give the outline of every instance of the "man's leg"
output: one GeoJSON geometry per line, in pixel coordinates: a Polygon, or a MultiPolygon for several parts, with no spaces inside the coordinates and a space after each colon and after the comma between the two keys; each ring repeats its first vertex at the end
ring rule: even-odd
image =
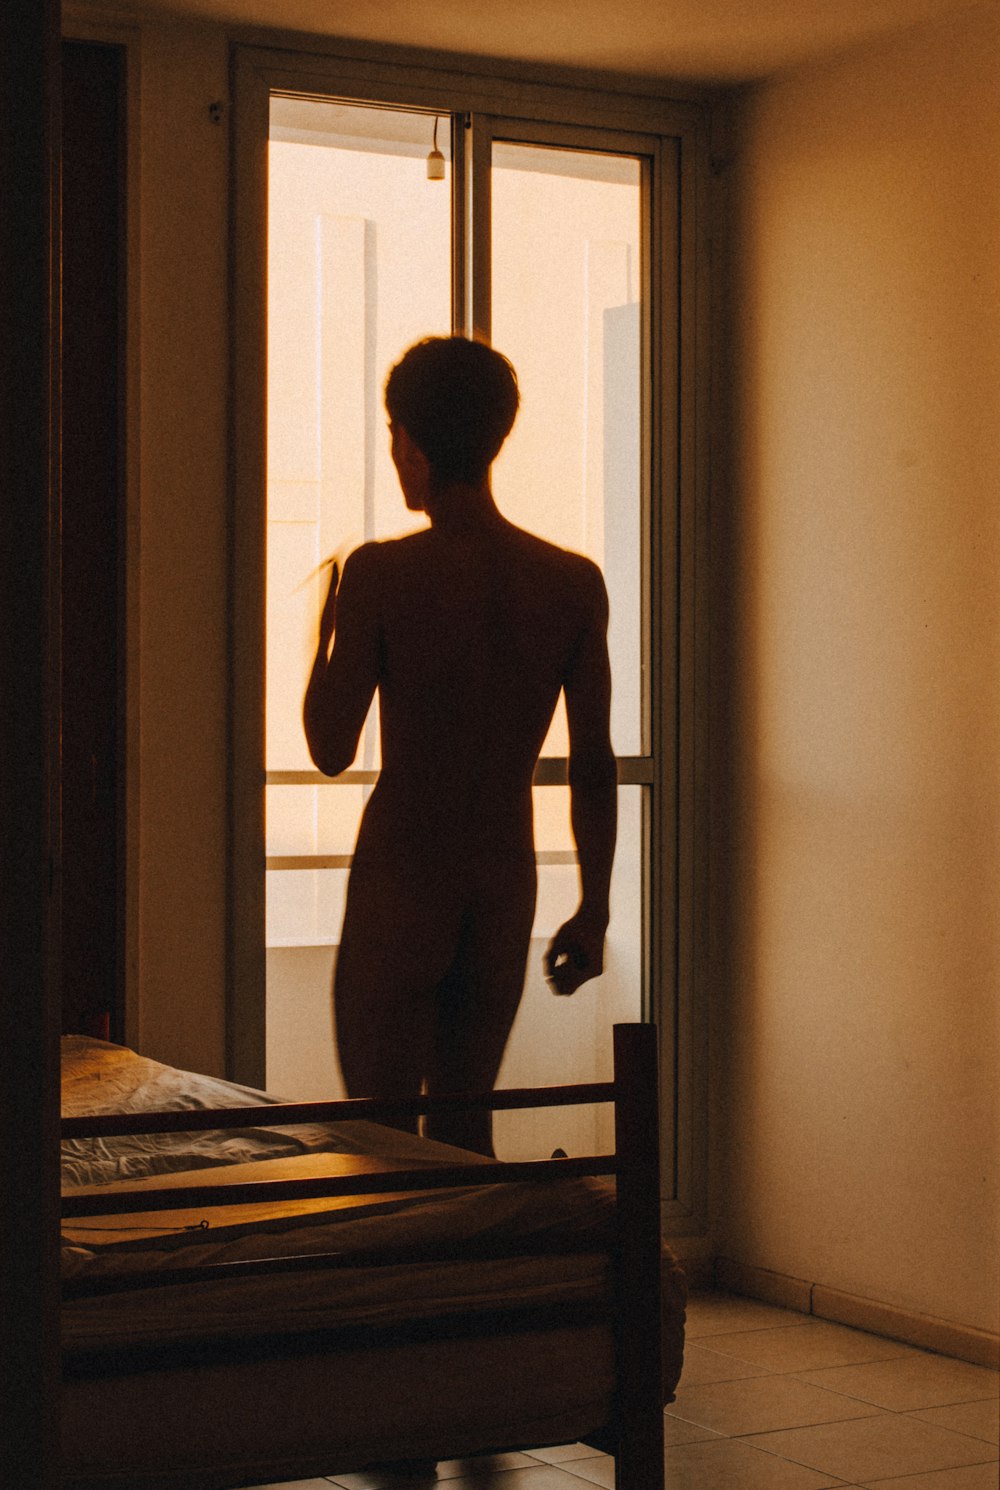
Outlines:
{"type": "MultiPolygon", "coordinates": [[[[333,1009],[338,1057],[348,1096],[419,1095],[431,1058],[435,1006],[433,993],[454,955],[458,918],[445,904],[418,902],[412,889],[366,873],[365,878],[351,881],[333,985],[333,1009]]],[[[396,1124],[416,1132],[416,1119],[396,1124]]]]}
{"type": "MultiPolygon", "coordinates": [[[[534,908],[534,876],[528,884],[505,886],[478,901],[465,917],[457,958],[437,989],[433,1041],[427,1085],[428,1093],[492,1091],[522,995],[534,908]]],[[[424,1127],[428,1137],[493,1156],[492,1114],[484,1109],[435,1113],[424,1127]]]]}

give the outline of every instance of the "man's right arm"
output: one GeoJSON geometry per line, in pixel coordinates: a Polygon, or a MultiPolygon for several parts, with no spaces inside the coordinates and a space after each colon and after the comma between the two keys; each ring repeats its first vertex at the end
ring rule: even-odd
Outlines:
{"type": "Polygon", "coordinates": [[[321,772],[334,777],[351,765],[378,680],[379,662],[379,614],[376,566],[377,545],[368,544],[350,554],[339,582],[335,564],[331,576],[330,588],[321,618],[317,648],[304,700],[303,719],[311,759],[321,772]]]}

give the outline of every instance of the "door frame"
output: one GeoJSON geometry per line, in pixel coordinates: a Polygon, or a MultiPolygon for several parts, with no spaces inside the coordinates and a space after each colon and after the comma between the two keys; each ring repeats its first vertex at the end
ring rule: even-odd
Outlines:
{"type": "MultiPolygon", "coordinates": [[[[660,1026],[664,1223],[674,1237],[703,1232],[706,1200],[706,1074],[707,794],[703,787],[707,742],[706,514],[708,489],[707,114],[700,104],[520,75],[489,74],[440,57],[369,54],[337,42],[320,52],[237,44],[233,51],[232,378],[231,422],[229,776],[227,939],[227,1075],[241,1083],[263,1085],[265,1058],[264,880],[264,597],[266,498],[266,237],[269,100],[273,91],[503,120],[538,139],[574,136],[580,127],[640,138],[650,159],[676,160],[676,188],[652,192],[651,254],[661,281],[648,330],[660,364],[660,386],[676,391],[651,406],[650,528],[654,555],[649,653],[654,671],[652,730],[661,766],[648,825],[649,905],[656,920],[648,985],[656,991],[647,1015],[660,1026]]],[[[473,127],[470,152],[464,140],[455,153],[455,172],[483,146],[473,127]]],[[[456,251],[452,268],[461,295],[465,260],[456,251]]],[[[476,216],[456,237],[489,231],[476,216]]]]}

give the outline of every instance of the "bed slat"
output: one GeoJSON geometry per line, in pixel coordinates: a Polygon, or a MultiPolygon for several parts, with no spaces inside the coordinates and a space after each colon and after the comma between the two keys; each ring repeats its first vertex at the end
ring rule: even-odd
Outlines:
{"type": "Polygon", "coordinates": [[[453,1165],[437,1168],[388,1170],[333,1177],[292,1180],[257,1180],[242,1184],[221,1184],[140,1190],[88,1191],[82,1194],[64,1193],[62,1206],[64,1218],[246,1204],[268,1204],[274,1202],[367,1194],[405,1192],[502,1183],[547,1181],[582,1176],[614,1174],[616,1165],[614,1155],[569,1159],[453,1165]]]}
{"type": "Polygon", "coordinates": [[[255,1126],[271,1127],[335,1120],[373,1120],[420,1116],[429,1112],[459,1108],[487,1108],[495,1111],[614,1102],[615,1094],[614,1082],[531,1088],[511,1088],[482,1093],[445,1094],[389,1099],[363,1098],[297,1103],[281,1103],[213,1109],[196,1108],[138,1112],[103,1113],[62,1119],[61,1133],[63,1140],[171,1132],[187,1132],[255,1126]]]}

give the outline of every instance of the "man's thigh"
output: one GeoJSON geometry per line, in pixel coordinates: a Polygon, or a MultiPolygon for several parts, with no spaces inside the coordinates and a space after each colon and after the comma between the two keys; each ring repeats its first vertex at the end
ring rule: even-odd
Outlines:
{"type": "Polygon", "coordinates": [[[414,1094],[420,1090],[430,1057],[434,1018],[434,992],[454,958],[460,920],[456,909],[436,896],[425,898],[418,894],[419,883],[401,883],[397,877],[367,876],[350,886],[333,985],[333,1010],[338,1052],[345,1083],[350,1096],[414,1094]]]}
{"type": "Polygon", "coordinates": [[[522,995],[534,912],[534,879],[508,888],[509,894],[480,898],[466,913],[456,958],[437,991],[432,1061],[429,1076],[429,1091],[490,1090],[495,1082],[522,995]]]}

